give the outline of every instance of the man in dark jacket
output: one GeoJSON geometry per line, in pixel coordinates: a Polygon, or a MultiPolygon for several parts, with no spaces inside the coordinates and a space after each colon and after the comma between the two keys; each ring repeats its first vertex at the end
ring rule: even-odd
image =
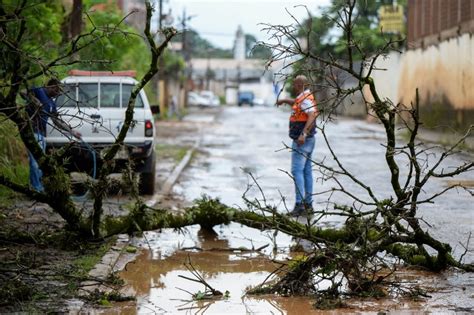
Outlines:
{"type": "MultiPolygon", "coordinates": [[[[54,100],[61,93],[61,82],[53,78],[48,81],[47,85],[43,87],[33,88],[26,97],[28,101],[27,110],[30,117],[35,137],[42,150],[45,151],[46,145],[45,139],[47,126],[49,118],[52,118],[55,126],[73,136],[80,139],[81,135],[79,132],[75,131],[67,124],[63,121],[59,119],[57,109],[54,100]]],[[[29,177],[32,188],[40,192],[45,191],[41,181],[42,176],[42,172],[34,156],[28,151],[30,171],[30,175],[29,177]]]]}

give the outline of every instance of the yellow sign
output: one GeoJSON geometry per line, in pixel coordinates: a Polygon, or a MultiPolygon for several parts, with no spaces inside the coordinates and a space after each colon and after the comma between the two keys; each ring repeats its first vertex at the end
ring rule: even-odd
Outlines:
{"type": "Polygon", "coordinates": [[[382,5],[379,10],[379,28],[385,33],[401,33],[404,31],[405,21],[403,7],[400,5],[382,5]]]}

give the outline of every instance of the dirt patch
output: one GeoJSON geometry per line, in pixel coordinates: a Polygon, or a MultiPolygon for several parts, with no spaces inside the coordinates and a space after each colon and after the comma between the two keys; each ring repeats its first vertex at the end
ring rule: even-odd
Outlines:
{"type": "Polygon", "coordinates": [[[0,214],[3,218],[1,223],[3,227],[0,233],[0,313],[16,311],[23,311],[36,313],[51,312],[63,312],[67,306],[67,300],[74,297],[80,286],[81,281],[88,278],[88,272],[97,262],[113,243],[113,239],[97,243],[88,243],[77,239],[75,235],[64,231],[64,225],[62,219],[45,205],[35,204],[28,206],[32,202],[22,201],[13,208],[0,210],[0,214]]]}

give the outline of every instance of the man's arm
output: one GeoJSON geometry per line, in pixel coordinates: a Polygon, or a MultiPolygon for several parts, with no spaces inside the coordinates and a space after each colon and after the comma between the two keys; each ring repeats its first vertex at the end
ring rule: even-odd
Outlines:
{"type": "Polygon", "coordinates": [[[55,105],[52,99],[48,98],[43,101],[47,104],[43,104],[39,98],[38,98],[34,92],[30,91],[25,91],[20,93],[21,97],[27,101],[27,109],[32,112],[36,114],[42,110],[43,106],[47,106],[53,109],[53,111],[50,115],[50,117],[53,121],[54,125],[58,128],[74,136],[75,137],[80,139],[82,135],[78,131],[73,130],[71,126],[59,118],[58,114],[55,108],[55,105]]]}
{"type": "Polygon", "coordinates": [[[300,145],[304,144],[306,137],[309,132],[313,126],[317,117],[320,114],[316,111],[313,111],[308,113],[308,119],[306,122],[302,132],[299,136],[297,140],[297,143],[300,145]]]}
{"type": "Polygon", "coordinates": [[[62,120],[59,116],[57,112],[55,112],[51,114],[51,117],[55,126],[60,129],[70,134],[79,139],[81,139],[82,136],[80,132],[73,130],[73,128],[68,124],[62,120]]]}
{"type": "Polygon", "coordinates": [[[296,99],[291,99],[287,98],[289,99],[281,99],[276,102],[276,105],[279,106],[285,104],[291,105],[294,104],[295,100],[296,99]]]}

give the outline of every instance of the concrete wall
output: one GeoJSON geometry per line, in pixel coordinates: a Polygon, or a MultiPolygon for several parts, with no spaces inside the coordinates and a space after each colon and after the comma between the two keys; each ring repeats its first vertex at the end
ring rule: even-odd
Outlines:
{"type": "MultiPolygon", "coordinates": [[[[422,120],[428,127],[443,126],[464,129],[469,125],[474,123],[474,39],[472,34],[464,34],[456,38],[450,39],[424,49],[419,48],[405,52],[401,58],[398,91],[398,100],[404,104],[414,103],[416,87],[419,89],[420,99],[420,115],[422,120]]],[[[391,84],[393,82],[385,82],[391,84]]]]}
{"type": "MultiPolygon", "coordinates": [[[[402,54],[393,52],[386,58],[382,58],[376,63],[376,67],[384,70],[373,71],[373,75],[379,95],[383,98],[387,98],[396,104],[401,103],[407,106],[415,102],[416,89],[418,88],[420,97],[420,118],[426,127],[443,127],[449,129],[453,128],[463,130],[474,123],[474,37],[469,34],[464,34],[458,37],[446,40],[436,45],[432,45],[425,49],[420,48],[406,51],[402,54]]],[[[368,101],[371,101],[371,96],[369,91],[365,88],[364,93],[368,101]]]]}

